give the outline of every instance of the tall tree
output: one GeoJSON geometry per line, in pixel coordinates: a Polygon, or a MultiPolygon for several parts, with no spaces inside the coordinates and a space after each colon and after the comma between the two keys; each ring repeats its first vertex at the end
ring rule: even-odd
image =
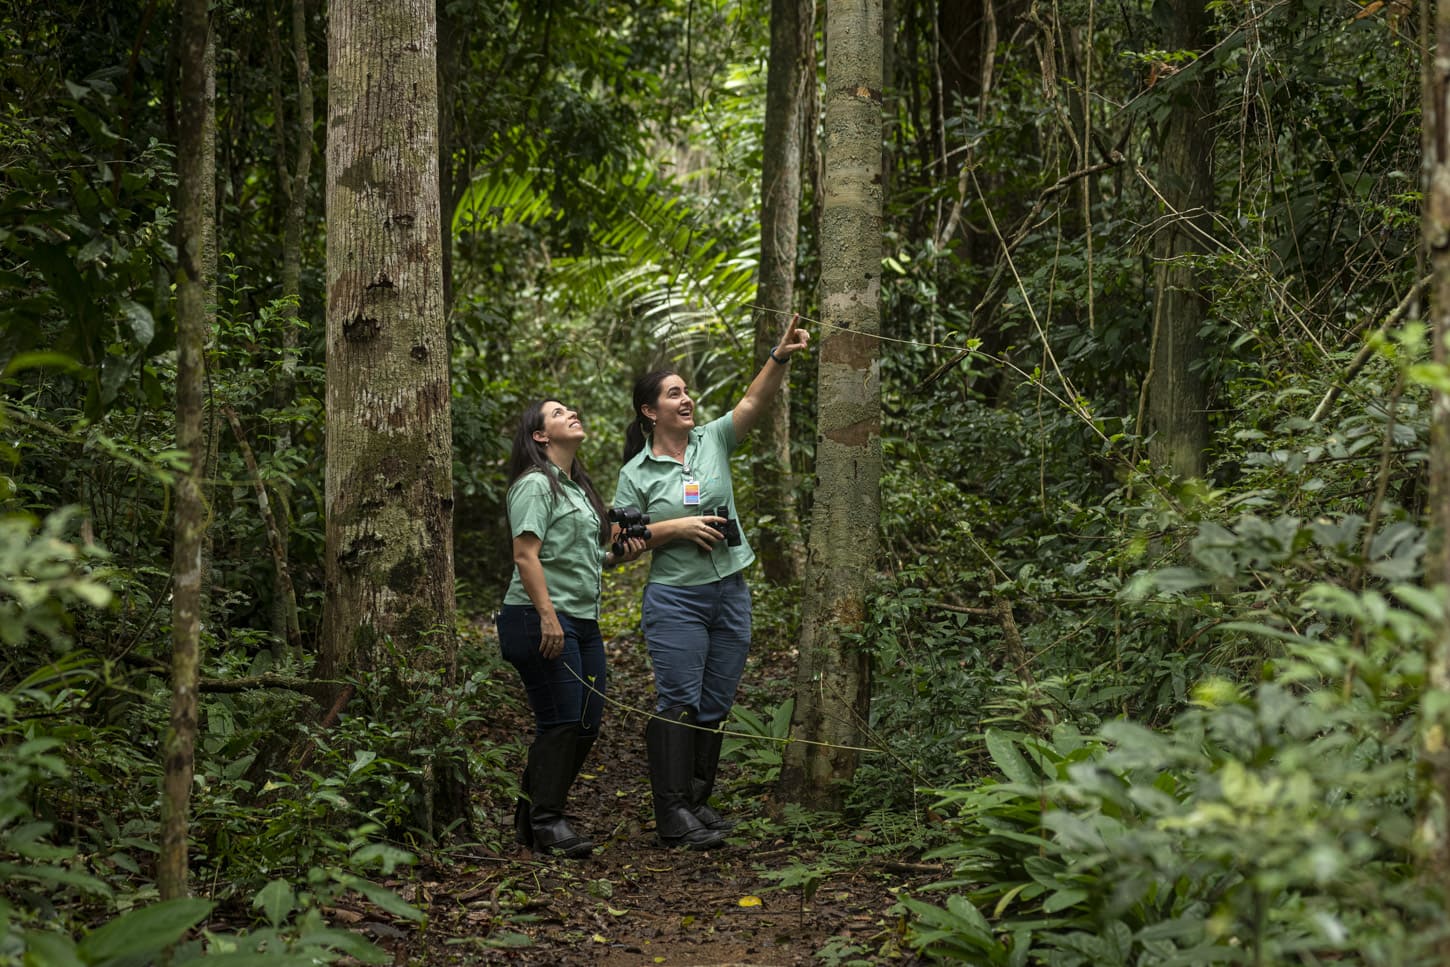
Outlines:
{"type": "Polygon", "coordinates": [[[329,100],[326,208],[327,305],[325,539],[326,601],[318,666],[319,676],[329,679],[357,667],[377,667],[385,641],[406,661],[429,643],[439,646],[448,674],[452,673],[454,620],[449,355],[443,300],[437,134],[438,126],[435,6],[432,0],[399,0],[384,5],[366,0],[331,0],[329,7],[329,100]]]}
{"type": "Polygon", "coordinates": [[[172,695],[169,725],[163,741],[163,789],[157,883],[162,900],[188,895],[188,822],[197,729],[203,572],[202,561],[206,514],[203,489],[206,461],[204,387],[208,300],[205,264],[209,223],[215,215],[206,208],[213,176],[207,151],[209,51],[207,0],[184,0],[180,7],[181,37],[177,203],[179,238],[176,286],[177,370],[176,407],[177,448],[188,460],[176,484],[172,574],[172,695]]]}
{"type": "MultiPolygon", "coordinates": [[[[1423,59],[1423,135],[1422,185],[1424,192],[1423,237],[1431,275],[1429,306],[1433,361],[1441,367],[1450,366],[1450,3],[1435,6],[1433,33],[1423,59]]],[[[1428,663],[1429,679],[1425,693],[1422,754],[1429,777],[1424,807],[1426,836],[1424,859],[1426,880],[1438,888],[1443,903],[1450,904],[1450,746],[1444,739],[1450,728],[1443,699],[1450,694],[1450,622],[1442,622],[1439,637],[1428,663]]],[[[1440,387],[1435,390],[1430,429],[1430,518],[1433,553],[1426,566],[1426,582],[1444,596],[1450,592],[1450,394],[1440,387]]],[[[1442,935],[1438,943],[1441,962],[1450,962],[1450,938],[1442,935]]],[[[1428,11],[1423,22],[1429,26],[1428,11]]]]}
{"type": "Polygon", "coordinates": [[[818,363],[817,480],[805,580],[805,597],[792,732],[795,741],[787,747],[781,774],[782,793],[788,800],[816,807],[839,807],[854,772],[869,710],[870,676],[868,657],[850,641],[866,618],[866,595],[879,543],[881,455],[880,334],[882,235],[882,0],[828,0],[826,5],[825,164],[821,246],[820,306],[823,318],[818,363]]]}
{"type": "MultiPolygon", "coordinates": [[[[282,332],[282,362],[273,394],[279,405],[287,405],[295,398],[295,377],[300,353],[302,248],[306,223],[314,141],[314,101],[307,29],[307,0],[292,0],[290,15],[291,55],[296,86],[296,106],[292,156],[289,164],[285,126],[280,123],[285,114],[281,96],[281,56],[276,56],[278,75],[274,80],[274,112],[278,118],[276,162],[280,195],[285,200],[280,294],[287,306],[282,332]]],[[[289,484],[280,480],[273,483],[278,499],[277,511],[271,518],[278,533],[276,543],[283,553],[276,556],[273,575],[274,602],[273,613],[274,634],[288,643],[289,652],[300,659],[300,634],[298,610],[285,554],[291,522],[289,484]]],[[[276,449],[283,453],[292,446],[291,425],[284,422],[277,435],[276,449]]],[[[268,23],[275,22],[268,3],[268,23]]],[[[273,46],[281,46],[274,35],[273,46]]]]}
{"type": "MultiPolygon", "coordinates": [[[[761,236],[759,280],[754,315],[754,351],[757,368],[764,365],[781,329],[780,315],[792,312],[802,185],[801,176],[804,106],[812,102],[807,89],[815,86],[814,0],[772,0],[762,165],[761,236]]],[[[760,453],[753,472],[757,504],[775,517],[774,525],[761,530],[759,552],[766,579],[778,585],[798,582],[801,570],[798,550],[801,539],[790,461],[791,428],[788,385],[782,389],[782,398],[757,428],[760,453]]]]}
{"type": "MultiPolygon", "coordinates": [[[[1207,313],[1207,303],[1194,262],[1206,249],[1210,237],[1213,188],[1211,165],[1214,82],[1209,59],[1201,57],[1176,76],[1162,82],[1174,104],[1164,121],[1159,140],[1158,186],[1167,211],[1165,222],[1154,241],[1155,287],[1150,373],[1147,381],[1148,429],[1153,435],[1149,451],[1155,463],[1183,476],[1200,477],[1204,472],[1209,441],[1207,387],[1201,373],[1203,347],[1199,332],[1207,313]]],[[[1208,17],[1204,0],[1163,0],[1154,7],[1163,28],[1167,50],[1201,53],[1209,48],[1208,17]]]]}

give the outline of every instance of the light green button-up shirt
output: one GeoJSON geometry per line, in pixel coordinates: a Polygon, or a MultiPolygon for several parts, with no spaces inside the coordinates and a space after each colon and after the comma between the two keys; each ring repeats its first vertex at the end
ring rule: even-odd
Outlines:
{"type": "MultiPolygon", "coordinates": [[[[600,541],[601,521],[581,486],[552,466],[547,470],[558,479],[560,493],[555,496],[543,471],[529,471],[520,476],[510,488],[507,499],[508,515],[513,538],[531,532],[541,540],[539,556],[550,598],[556,611],[577,618],[597,620],[599,616],[601,576],[605,550],[600,541]]],[[[506,605],[529,605],[533,603],[525,591],[516,565],[504,599],[506,605]]]]}
{"type": "MultiPolygon", "coordinates": [[[[652,521],[664,521],[690,515],[714,515],[717,507],[728,506],[730,519],[737,519],[728,457],[737,445],[731,413],[690,431],[684,463],[652,454],[652,440],[620,470],[613,506],[632,507],[650,515],[652,521]],[[684,502],[686,481],[699,483],[699,505],[687,506],[684,502]]],[[[732,548],[723,540],[715,544],[713,552],[707,552],[691,541],[678,540],[652,550],[649,582],[681,587],[700,586],[740,572],[756,559],[741,525],[741,544],[732,548]]]]}

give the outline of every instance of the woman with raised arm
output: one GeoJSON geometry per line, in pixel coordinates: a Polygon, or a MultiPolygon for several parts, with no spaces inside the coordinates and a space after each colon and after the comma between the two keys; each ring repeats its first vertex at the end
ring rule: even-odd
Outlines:
{"type": "Polygon", "coordinates": [[[598,621],[602,567],[635,559],[644,551],[643,539],[621,540],[608,550],[612,531],[603,505],[576,454],[586,435],[578,412],[553,399],[529,405],[519,420],[511,449],[507,506],[515,568],[496,622],[503,657],[517,668],[535,718],[535,734],[523,772],[515,819],[516,841],[538,851],[576,858],[590,854],[594,845],[571,828],[563,812],[568,793],[599,733],[606,687],[606,662],[598,621]]]}
{"type": "Polygon", "coordinates": [[[650,516],[652,563],[643,598],[643,630],[654,673],[655,711],[647,726],[646,737],[657,837],[663,846],[705,849],[720,845],[734,824],[722,818],[708,802],[714,787],[725,719],[732,707],[751,641],[751,599],[742,572],[755,558],[737,519],[729,456],[779,394],[792,356],[807,347],[810,338],[793,317],[778,345],[731,413],[697,427],[694,403],[682,378],[672,371],[654,371],[637,380],[615,501],[617,507],[631,506],[650,516]]]}

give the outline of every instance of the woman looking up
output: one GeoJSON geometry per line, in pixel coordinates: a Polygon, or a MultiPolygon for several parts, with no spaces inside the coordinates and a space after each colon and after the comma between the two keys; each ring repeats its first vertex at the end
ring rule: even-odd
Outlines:
{"type": "Polygon", "coordinates": [[[626,540],[607,552],[611,531],[603,505],[576,454],[586,435],[577,412],[554,399],[528,406],[518,422],[510,455],[507,507],[515,568],[496,622],[503,657],[517,668],[535,718],[535,733],[521,781],[522,793],[515,812],[516,840],[536,850],[576,858],[590,854],[594,844],[571,829],[563,813],[567,794],[599,732],[606,686],[606,663],[598,621],[602,567],[635,559],[645,550],[642,539],[626,540]]]}
{"type": "Polygon", "coordinates": [[[793,317],[778,345],[731,413],[697,427],[694,403],[682,378],[672,371],[654,371],[637,380],[614,506],[631,506],[650,516],[651,571],[643,595],[642,626],[654,674],[655,712],[645,728],[657,836],[664,846],[705,849],[720,845],[734,824],[722,818],[708,802],[714,786],[722,739],[721,729],[733,703],[751,642],[751,599],[741,572],[755,559],[737,519],[729,457],[779,394],[792,355],[808,346],[809,337],[793,317]]]}

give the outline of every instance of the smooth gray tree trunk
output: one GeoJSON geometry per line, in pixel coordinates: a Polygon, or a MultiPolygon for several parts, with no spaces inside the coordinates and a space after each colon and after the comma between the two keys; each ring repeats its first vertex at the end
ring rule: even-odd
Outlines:
{"type": "Polygon", "coordinates": [[[880,330],[882,234],[882,0],[828,0],[826,6],[825,163],[821,242],[820,302],[823,319],[818,354],[818,424],[815,496],[806,569],[804,606],[791,741],[785,751],[780,783],[783,799],[815,808],[839,809],[854,774],[869,715],[870,671],[868,657],[850,641],[865,624],[867,593],[874,575],[879,539],[881,457],[880,330]]]}

